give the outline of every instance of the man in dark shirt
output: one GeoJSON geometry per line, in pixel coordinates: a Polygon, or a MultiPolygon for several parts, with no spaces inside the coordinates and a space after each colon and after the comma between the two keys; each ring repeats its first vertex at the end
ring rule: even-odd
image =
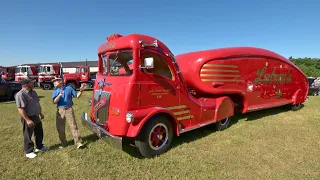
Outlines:
{"type": "Polygon", "coordinates": [[[79,148],[83,147],[82,139],[81,139],[76,120],[73,107],[73,103],[72,98],[74,97],[79,98],[82,94],[82,93],[86,88],[85,84],[81,84],[83,85],[80,87],[80,92],[77,93],[71,86],[65,86],[63,83],[61,78],[57,78],[53,80],[53,82],[55,86],[55,90],[53,91],[52,98],[54,104],[57,104],[56,121],[56,126],[59,136],[60,142],[61,140],[61,146],[58,148],[62,148],[66,146],[65,124],[65,121],[67,121],[70,127],[70,130],[74,140],[74,144],[75,144],[77,148],[79,148]]]}
{"type": "Polygon", "coordinates": [[[24,148],[27,158],[33,158],[37,156],[33,151],[34,149],[34,144],[31,139],[33,132],[35,135],[36,148],[35,152],[43,151],[47,151],[49,148],[43,145],[42,140],[43,142],[43,132],[42,123],[39,117],[39,114],[42,120],[45,116],[42,114],[42,110],[39,102],[40,100],[36,92],[33,90],[34,86],[34,82],[29,79],[24,79],[20,81],[22,85],[22,89],[16,94],[16,104],[18,108],[19,113],[21,116],[21,121],[23,125],[24,144],[24,148]]]}

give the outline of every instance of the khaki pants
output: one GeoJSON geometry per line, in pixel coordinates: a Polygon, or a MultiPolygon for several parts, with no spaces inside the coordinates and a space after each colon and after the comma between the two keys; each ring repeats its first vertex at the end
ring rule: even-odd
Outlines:
{"type": "Polygon", "coordinates": [[[82,143],[82,140],[79,133],[73,107],[69,107],[67,108],[59,108],[57,109],[56,118],[56,126],[59,136],[59,138],[62,144],[65,145],[66,145],[65,122],[67,119],[74,141],[74,142],[77,146],[78,143],[82,143]]]}

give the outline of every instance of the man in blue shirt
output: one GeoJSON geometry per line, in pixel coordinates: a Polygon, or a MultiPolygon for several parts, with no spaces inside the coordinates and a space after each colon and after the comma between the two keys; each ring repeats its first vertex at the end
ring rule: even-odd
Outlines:
{"type": "Polygon", "coordinates": [[[72,98],[74,97],[79,98],[82,94],[82,93],[86,88],[85,84],[82,84],[78,93],[70,86],[65,86],[63,83],[61,78],[55,78],[53,81],[55,88],[52,95],[53,103],[57,104],[56,121],[56,126],[61,144],[60,148],[62,148],[66,146],[66,142],[65,125],[65,121],[67,120],[69,124],[70,128],[74,141],[75,144],[77,148],[83,147],[82,140],[79,133],[75,116],[73,107],[73,103],[72,98]]]}

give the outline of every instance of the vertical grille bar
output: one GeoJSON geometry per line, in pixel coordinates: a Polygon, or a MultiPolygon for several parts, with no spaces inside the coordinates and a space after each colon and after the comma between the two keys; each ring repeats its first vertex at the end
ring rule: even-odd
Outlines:
{"type": "Polygon", "coordinates": [[[100,93],[99,89],[98,91],[97,89],[94,94],[94,107],[98,102],[99,100],[105,97],[106,97],[106,104],[96,112],[95,112],[94,116],[96,121],[98,125],[105,125],[105,124],[108,120],[109,100],[110,102],[110,92],[103,91],[101,92],[101,96],[99,99],[100,93]]]}

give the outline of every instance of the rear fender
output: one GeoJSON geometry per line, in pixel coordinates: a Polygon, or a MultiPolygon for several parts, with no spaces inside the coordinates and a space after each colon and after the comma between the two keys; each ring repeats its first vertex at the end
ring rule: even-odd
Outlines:
{"type": "Polygon", "coordinates": [[[152,117],[156,116],[157,115],[163,115],[168,117],[172,124],[174,129],[174,134],[175,132],[178,136],[178,125],[177,121],[174,117],[174,116],[168,109],[161,107],[151,107],[153,108],[149,108],[135,111],[130,111],[132,112],[134,116],[134,120],[133,121],[130,125],[127,132],[127,137],[136,137],[140,132],[145,123],[152,117]]]}
{"type": "Polygon", "coordinates": [[[216,122],[225,119],[225,118],[230,117],[234,115],[234,104],[230,97],[224,96],[224,97],[220,97],[216,99],[216,107],[215,111],[214,120],[216,122]]]}
{"type": "Polygon", "coordinates": [[[300,89],[298,89],[294,94],[292,98],[293,104],[293,105],[298,104],[304,102],[305,98],[305,95],[304,95],[302,90],[300,89]]]}

